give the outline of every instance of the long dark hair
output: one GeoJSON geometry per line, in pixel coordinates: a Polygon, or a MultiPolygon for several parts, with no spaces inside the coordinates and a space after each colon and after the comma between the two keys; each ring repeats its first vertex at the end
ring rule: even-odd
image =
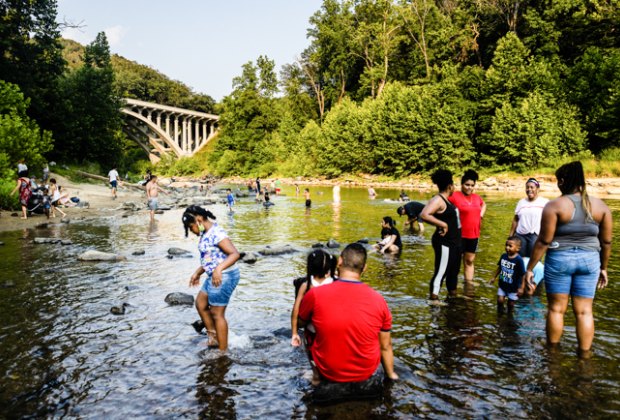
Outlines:
{"type": "Polygon", "coordinates": [[[217,220],[214,214],[208,210],[196,205],[192,205],[188,206],[182,216],[182,221],[184,226],[185,232],[185,236],[188,236],[189,229],[192,224],[196,223],[196,216],[200,216],[205,219],[217,220]]]}
{"type": "Polygon", "coordinates": [[[581,203],[587,218],[592,219],[592,210],[590,200],[586,190],[586,182],[583,167],[580,161],[575,161],[563,165],[556,170],[555,175],[558,181],[558,186],[562,194],[566,195],[579,192],[581,196],[581,203]]]}
{"type": "Polygon", "coordinates": [[[307,261],[307,281],[310,282],[311,277],[325,277],[329,272],[333,277],[333,273],[335,266],[332,262],[336,259],[332,255],[323,250],[319,249],[315,250],[308,254],[307,261]]]}
{"type": "Polygon", "coordinates": [[[384,218],[383,216],[383,221],[388,224],[390,228],[393,228],[395,225],[395,223],[393,219],[389,216],[385,216],[384,218]]]}

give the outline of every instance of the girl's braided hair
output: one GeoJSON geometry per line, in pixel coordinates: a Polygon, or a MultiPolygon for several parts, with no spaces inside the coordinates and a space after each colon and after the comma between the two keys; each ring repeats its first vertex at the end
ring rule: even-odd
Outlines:
{"type": "Polygon", "coordinates": [[[189,205],[186,209],[182,216],[182,221],[184,226],[185,232],[185,236],[188,236],[189,229],[192,224],[196,223],[196,216],[200,216],[205,219],[217,220],[214,214],[208,210],[196,205],[189,205]]]}

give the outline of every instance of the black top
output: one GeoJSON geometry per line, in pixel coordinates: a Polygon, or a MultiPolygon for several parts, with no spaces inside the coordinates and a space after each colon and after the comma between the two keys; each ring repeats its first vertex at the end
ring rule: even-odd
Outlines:
{"type": "Polygon", "coordinates": [[[516,293],[521,285],[523,276],[525,273],[525,266],[522,257],[518,254],[513,258],[508,257],[507,253],[504,253],[501,257],[498,263],[500,269],[499,278],[499,287],[506,293],[516,293]]]}
{"type": "Polygon", "coordinates": [[[406,214],[407,214],[408,218],[413,219],[418,218],[420,214],[425,206],[425,204],[418,202],[414,201],[410,201],[404,205],[404,209],[406,214]]]}
{"type": "Polygon", "coordinates": [[[395,245],[400,249],[398,250],[402,250],[402,243],[400,234],[398,230],[394,227],[390,228],[385,228],[384,226],[381,231],[381,235],[382,239],[389,235],[396,235],[396,240],[394,241],[394,245],[395,245]]]}
{"type": "Polygon", "coordinates": [[[447,200],[440,194],[439,196],[446,203],[446,208],[443,213],[435,213],[434,217],[446,223],[448,227],[448,233],[444,236],[439,235],[440,230],[439,226],[433,235],[432,240],[440,244],[448,246],[460,246],[461,240],[461,229],[458,210],[452,203],[447,200]]]}

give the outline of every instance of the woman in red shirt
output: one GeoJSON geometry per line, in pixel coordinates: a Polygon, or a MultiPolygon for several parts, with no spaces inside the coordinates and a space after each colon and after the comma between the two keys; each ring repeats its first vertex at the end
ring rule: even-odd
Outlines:
{"type": "Polygon", "coordinates": [[[481,221],[486,211],[486,205],[480,196],[472,192],[478,179],[478,175],[476,171],[468,169],[461,179],[461,192],[455,192],[449,197],[449,201],[457,207],[461,224],[464,277],[466,284],[473,281],[474,273],[474,262],[479,239],[480,235],[481,221]]]}

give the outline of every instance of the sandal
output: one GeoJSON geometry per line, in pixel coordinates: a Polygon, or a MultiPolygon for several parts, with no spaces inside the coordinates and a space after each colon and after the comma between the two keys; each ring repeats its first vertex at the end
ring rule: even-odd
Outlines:
{"type": "Polygon", "coordinates": [[[208,339],[207,343],[207,347],[210,348],[217,348],[219,347],[219,343],[217,342],[216,335],[216,331],[214,330],[207,330],[208,339]]]}

